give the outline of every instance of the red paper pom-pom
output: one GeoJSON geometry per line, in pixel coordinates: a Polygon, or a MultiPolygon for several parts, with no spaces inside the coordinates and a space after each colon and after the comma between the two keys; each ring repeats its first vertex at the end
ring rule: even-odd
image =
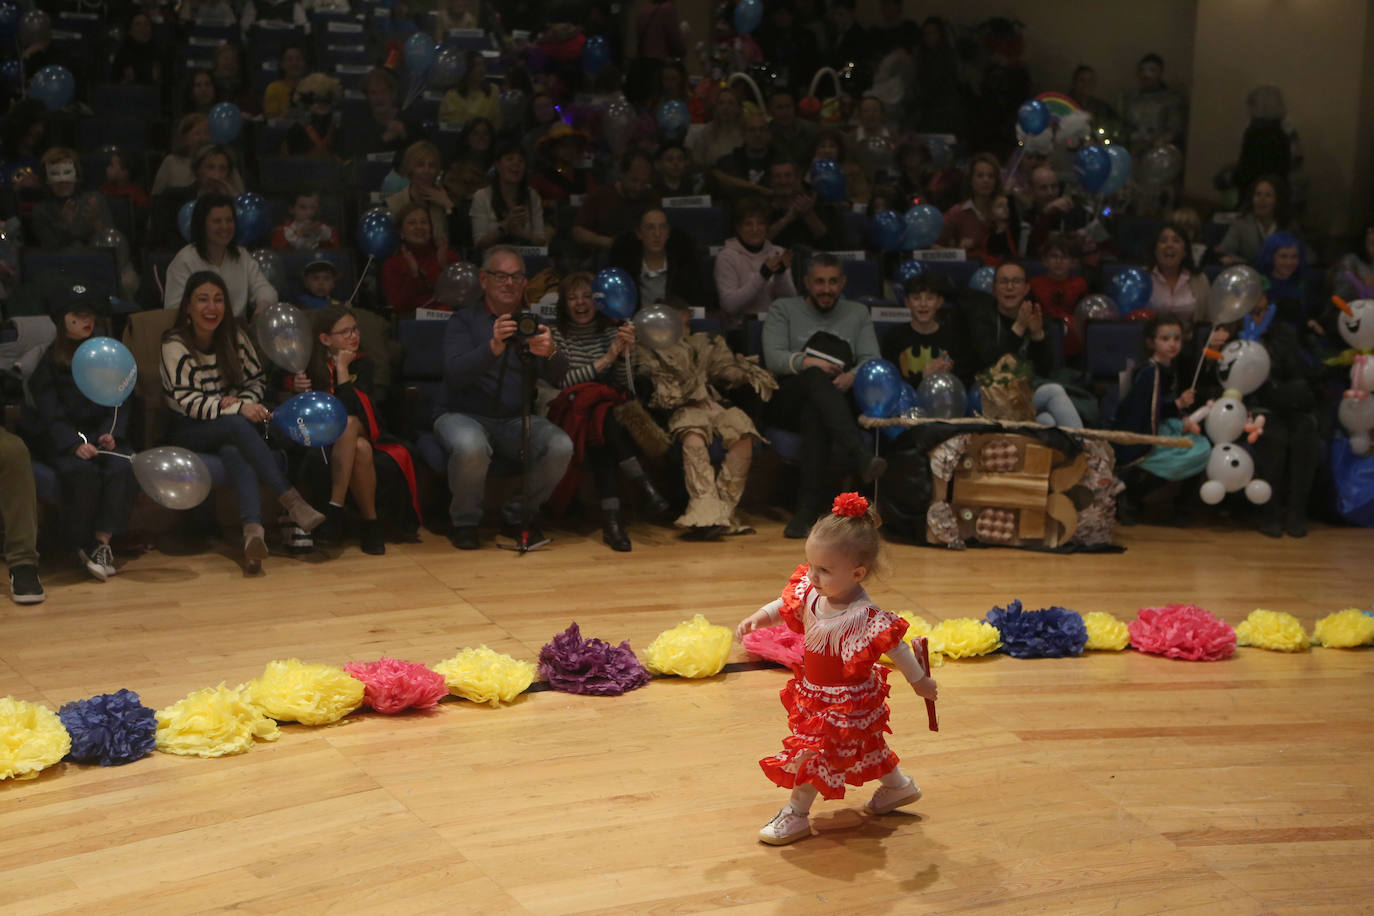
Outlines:
{"type": "Polygon", "coordinates": [[[1203,609],[1189,605],[1173,605],[1162,608],[1141,608],[1137,618],[1128,624],[1131,644],[1141,652],[1189,660],[1209,661],[1227,658],[1235,653],[1236,635],[1232,627],[1224,621],[1203,609]]]}
{"type": "Polygon", "coordinates": [[[755,630],[745,634],[742,639],[743,647],[753,655],[791,667],[799,666],[803,660],[803,636],[791,630],[783,623],[755,630]]]}
{"type": "Polygon", "coordinates": [[[842,493],[835,498],[832,508],[833,514],[846,517],[862,517],[867,513],[869,505],[868,500],[856,492],[842,493]]]}
{"type": "Polygon", "coordinates": [[[356,662],[345,665],[344,670],[365,685],[364,702],[379,713],[394,714],[409,708],[425,709],[434,707],[449,691],[443,676],[421,664],[384,657],[376,661],[364,663],[356,662]]]}

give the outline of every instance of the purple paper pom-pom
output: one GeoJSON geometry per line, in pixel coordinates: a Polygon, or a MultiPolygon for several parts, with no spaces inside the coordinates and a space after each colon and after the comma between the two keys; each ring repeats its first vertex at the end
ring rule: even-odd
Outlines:
{"type": "Polygon", "coordinates": [[[1087,640],[1087,631],[1082,617],[1073,611],[1057,606],[1033,611],[1023,611],[1020,600],[1013,600],[1006,608],[994,607],[987,615],[986,620],[1001,632],[1004,652],[1018,658],[1078,656],[1082,654],[1087,640]]]}
{"type": "Polygon", "coordinates": [[[617,696],[649,682],[649,674],[636,657],[628,642],[623,642],[617,647],[597,638],[583,639],[578,624],[574,622],[566,631],[557,635],[541,649],[539,657],[539,673],[556,690],[568,693],[617,696]]]}
{"type": "Polygon", "coordinates": [[[99,695],[86,700],[68,702],[57,713],[72,738],[69,758],[79,763],[97,763],[102,766],[122,765],[149,755],[155,747],[157,723],[154,710],[141,704],[138,694],[126,688],[115,693],[99,695]]]}

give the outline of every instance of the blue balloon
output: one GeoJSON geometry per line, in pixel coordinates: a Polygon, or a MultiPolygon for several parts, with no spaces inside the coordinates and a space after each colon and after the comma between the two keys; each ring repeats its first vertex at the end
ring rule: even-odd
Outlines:
{"type": "Polygon", "coordinates": [[[583,46],[581,54],[581,61],[584,71],[589,75],[595,76],[611,62],[611,53],[609,43],[605,37],[600,35],[594,35],[587,38],[583,46]]]}
{"type": "Polygon", "coordinates": [[[903,247],[907,249],[923,249],[928,247],[938,239],[943,229],[943,215],[938,208],[930,204],[923,203],[908,209],[904,217],[906,229],[903,247]]]}
{"type": "Polygon", "coordinates": [[[832,159],[821,159],[813,162],[810,175],[810,182],[822,201],[831,203],[843,201],[846,195],[846,179],[843,171],[838,162],[832,159]]]}
{"type": "Polygon", "coordinates": [[[734,9],[733,21],[735,30],[738,34],[745,35],[751,34],[761,24],[764,13],[764,5],[762,0],[738,0],[734,9]]]}
{"type": "Polygon", "coordinates": [[[23,14],[21,7],[12,0],[0,0],[0,39],[7,42],[12,40],[16,37],[23,14]]]}
{"type": "Polygon", "coordinates": [[[973,385],[966,391],[966,412],[968,416],[978,416],[982,414],[981,388],[977,385],[973,385]]]}
{"type": "Polygon", "coordinates": [[[271,227],[271,217],[267,201],[260,195],[254,192],[244,192],[235,199],[234,207],[236,226],[235,241],[241,245],[254,245],[269,234],[271,227]]]}
{"type": "Polygon", "coordinates": [[[1100,189],[1101,194],[1113,194],[1121,190],[1132,174],[1133,161],[1129,150],[1121,144],[1111,144],[1106,147],[1106,151],[1111,163],[1109,175],[1105,183],[1100,189]]]}
{"type": "Polygon", "coordinates": [[[348,421],[347,411],[342,402],[332,394],[316,391],[306,391],[292,397],[272,412],[272,421],[296,444],[306,447],[326,447],[333,444],[343,433],[348,421]]]}
{"type": "Polygon", "coordinates": [[[1152,296],[1152,281],[1150,275],[1140,267],[1128,267],[1115,273],[1109,280],[1106,286],[1106,293],[1117,305],[1122,315],[1147,307],[1152,296]]]}
{"type": "Polygon", "coordinates": [[[625,270],[618,268],[607,268],[600,271],[596,276],[593,283],[593,296],[602,312],[615,320],[622,321],[632,319],[640,296],[636,283],[625,270]]]}
{"type": "Polygon", "coordinates": [[[194,209],[196,201],[193,199],[184,203],[178,212],[177,221],[178,228],[184,240],[188,242],[192,242],[192,224],[194,209]]]}
{"type": "Polygon", "coordinates": [[[238,106],[231,102],[219,102],[211,108],[208,115],[208,124],[210,137],[214,142],[224,144],[232,143],[238,139],[242,129],[242,115],[238,106]]]}
{"type": "Polygon", "coordinates": [[[968,288],[985,293],[992,294],[994,288],[995,268],[991,266],[982,266],[975,271],[970,279],[968,288]]]}
{"type": "Polygon", "coordinates": [[[870,359],[857,368],[851,390],[864,415],[879,418],[894,417],[901,397],[902,389],[905,383],[898,368],[890,362],[880,359],[870,359]]]}
{"type": "Polygon", "coordinates": [[[656,117],[657,123],[661,131],[666,135],[676,136],[685,133],[690,124],[690,115],[687,105],[680,100],[673,99],[664,102],[659,106],[656,117]]]}
{"type": "MultiPolygon", "coordinates": [[[[896,406],[892,415],[896,417],[903,416],[909,409],[920,406],[916,390],[907,382],[903,381],[896,406]]],[[[881,431],[883,436],[888,439],[896,439],[907,430],[903,427],[882,427],[881,431]]]]}
{"type": "Polygon", "coordinates": [[[870,236],[875,245],[881,250],[887,252],[896,251],[901,247],[906,231],[906,225],[901,215],[892,210],[883,210],[874,215],[870,228],[870,236]]]}
{"type": "Polygon", "coordinates": [[[355,238],[359,250],[370,258],[383,261],[394,253],[399,243],[399,237],[394,220],[387,208],[381,207],[366,212],[359,220],[355,238]]]}
{"type": "Polygon", "coordinates": [[[925,273],[925,268],[923,262],[916,260],[906,260],[899,263],[893,275],[893,285],[900,288],[902,295],[905,295],[908,286],[918,277],[925,273]]]}
{"type": "Polygon", "coordinates": [[[132,392],[138,375],[136,363],[132,354],[123,343],[108,337],[94,337],[88,339],[78,347],[72,359],[72,374],[78,389],[90,400],[107,407],[116,407],[124,403],[132,392]]]}
{"type": "Polygon", "coordinates": [[[1090,193],[1098,193],[1106,183],[1111,172],[1112,161],[1104,146],[1086,146],[1079,150],[1075,158],[1074,173],[1081,186],[1090,193]]]}
{"type": "Polygon", "coordinates": [[[407,38],[404,48],[404,57],[406,68],[413,74],[425,74],[433,64],[438,52],[438,47],[429,35],[422,32],[414,32],[407,38]]]}
{"type": "Polygon", "coordinates": [[[409,180],[392,170],[383,178],[380,188],[381,193],[388,196],[409,187],[409,180]]]}
{"type": "Polygon", "coordinates": [[[44,103],[49,110],[54,111],[64,108],[73,100],[75,92],[75,81],[73,75],[66,67],[58,65],[48,65],[39,70],[30,81],[28,95],[44,103]]]}
{"type": "Polygon", "coordinates": [[[23,88],[23,72],[21,62],[15,59],[6,61],[0,65],[0,82],[8,91],[18,94],[23,88]]]}
{"type": "Polygon", "coordinates": [[[1049,127],[1050,121],[1050,112],[1044,102],[1038,99],[1031,99],[1021,105],[1018,111],[1018,124],[1025,133],[1031,135],[1036,135],[1041,133],[1049,127]]]}

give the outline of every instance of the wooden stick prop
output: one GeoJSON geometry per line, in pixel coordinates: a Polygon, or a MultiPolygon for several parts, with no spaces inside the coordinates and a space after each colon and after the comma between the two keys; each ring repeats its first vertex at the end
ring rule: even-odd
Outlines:
{"type": "Polygon", "coordinates": [[[1063,427],[1049,427],[1034,421],[991,420],[983,417],[965,417],[948,419],[934,418],[910,418],[906,417],[878,418],[860,416],[857,421],[864,428],[903,427],[909,428],[928,423],[943,423],[955,425],[991,425],[1010,431],[1021,429],[1056,429],[1072,436],[1101,440],[1121,444],[1141,444],[1180,448],[1192,448],[1193,441],[1184,437],[1169,437],[1136,433],[1127,431],[1063,427]]]}
{"type": "MultiPolygon", "coordinates": [[[[923,636],[916,636],[911,641],[911,646],[916,657],[921,664],[926,676],[929,677],[931,669],[929,657],[928,638],[923,636]]],[[[926,699],[925,704],[928,715],[929,730],[938,732],[939,728],[937,715],[934,700],[926,699]]]]}
{"type": "Polygon", "coordinates": [[[1191,387],[1195,389],[1203,366],[1208,359],[1216,360],[1220,360],[1222,356],[1221,352],[1215,349],[1209,347],[1203,349],[1196,367],[1191,387]]]}

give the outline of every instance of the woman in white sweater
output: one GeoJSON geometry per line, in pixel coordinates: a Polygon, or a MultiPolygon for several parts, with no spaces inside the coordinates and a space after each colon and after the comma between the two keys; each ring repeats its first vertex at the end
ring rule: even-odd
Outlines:
{"type": "Polygon", "coordinates": [[[265,386],[262,365],[249,338],[228,308],[228,288],[218,273],[201,270],[185,281],[176,321],[164,336],[161,351],[161,375],[166,403],[172,413],[169,437],[174,444],[196,451],[218,454],[235,491],[243,527],[245,561],[250,571],[256,573],[267,553],[261,514],[259,482],[269,485],[295,524],[309,532],[325,520],[287,481],[274,455],[253,424],[265,422],[271,415],[262,402],[265,386]]]}
{"type": "Polygon", "coordinates": [[[192,243],[180,250],[168,267],[165,283],[164,309],[182,308],[183,294],[188,278],[197,272],[210,271],[221,277],[227,289],[227,300],[235,318],[248,318],[253,310],[278,302],[278,293],[265,277],[258,263],[234,242],[236,229],[233,200],[226,195],[206,194],[197,199],[192,216],[192,243]]]}
{"type": "Polygon", "coordinates": [[[766,314],[774,299],[797,296],[791,273],[791,252],[768,241],[767,234],[769,213],[767,204],[760,199],[744,199],[735,208],[735,236],[729,239],[715,259],[714,277],[725,325],[734,328],[748,316],[766,314]]]}

